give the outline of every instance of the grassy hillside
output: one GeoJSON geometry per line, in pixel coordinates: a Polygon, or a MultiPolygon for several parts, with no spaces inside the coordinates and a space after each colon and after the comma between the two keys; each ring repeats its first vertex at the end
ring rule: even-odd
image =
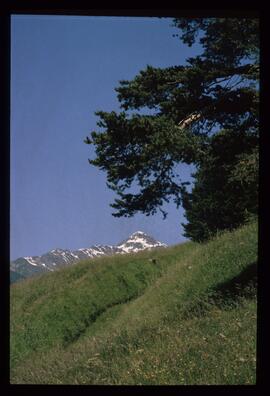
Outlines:
{"type": "Polygon", "coordinates": [[[253,223],[231,233],[226,233],[206,244],[201,245],[189,242],[178,246],[130,255],[110,257],[81,262],[73,266],[11,285],[11,383],[70,384],[254,384],[256,379],[256,289],[257,251],[257,224],[253,223]],[[152,263],[151,258],[156,258],[156,264],[152,263]]]}

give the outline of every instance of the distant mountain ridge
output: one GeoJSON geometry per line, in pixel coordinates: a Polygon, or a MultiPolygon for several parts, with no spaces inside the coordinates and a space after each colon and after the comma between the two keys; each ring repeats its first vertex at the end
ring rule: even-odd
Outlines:
{"type": "Polygon", "coordinates": [[[125,240],[116,245],[95,245],[88,248],[83,248],[72,251],[67,249],[54,249],[40,256],[32,256],[22,257],[12,261],[10,267],[11,279],[11,283],[15,282],[27,277],[46,272],[56,270],[57,268],[70,265],[80,260],[116,254],[135,253],[142,250],[155,248],[158,247],[166,247],[167,245],[154,239],[154,238],[141,231],[137,231],[131,235],[125,240]]]}

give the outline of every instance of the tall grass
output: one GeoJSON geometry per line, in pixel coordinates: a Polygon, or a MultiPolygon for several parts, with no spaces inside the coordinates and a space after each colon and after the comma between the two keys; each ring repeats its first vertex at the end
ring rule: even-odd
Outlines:
{"type": "Polygon", "coordinates": [[[255,384],[256,348],[256,273],[257,251],[257,224],[253,223],[231,233],[226,233],[203,245],[190,242],[170,248],[130,255],[104,258],[82,262],[71,267],[14,284],[11,289],[11,383],[123,384],[255,384]],[[156,258],[156,265],[148,259],[156,258]]]}

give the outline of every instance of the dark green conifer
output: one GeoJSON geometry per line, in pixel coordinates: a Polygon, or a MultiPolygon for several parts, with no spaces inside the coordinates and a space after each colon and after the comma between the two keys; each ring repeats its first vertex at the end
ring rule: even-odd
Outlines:
{"type": "Polygon", "coordinates": [[[159,208],[166,217],[162,204],[172,198],[177,206],[183,204],[188,222],[184,227],[186,236],[198,241],[206,240],[218,230],[235,228],[246,220],[248,213],[256,213],[257,207],[258,163],[258,138],[259,116],[258,112],[259,54],[259,21],[255,18],[223,18],[189,19],[174,19],[174,26],[179,27],[179,36],[182,41],[190,46],[198,39],[202,47],[202,53],[197,56],[187,59],[187,65],[177,65],[163,69],[148,66],[130,81],[122,80],[116,90],[121,107],[123,111],[119,113],[100,111],[96,113],[100,119],[97,125],[103,129],[99,132],[93,131],[85,143],[95,145],[96,157],[88,162],[107,172],[107,185],[119,195],[111,205],[115,209],[114,216],[132,216],[139,211],[148,215],[155,213],[159,208]],[[187,182],[177,175],[176,166],[182,163],[194,164],[197,169],[193,191],[189,194],[186,188],[187,182]],[[145,115],[145,108],[150,111],[145,115]]]}

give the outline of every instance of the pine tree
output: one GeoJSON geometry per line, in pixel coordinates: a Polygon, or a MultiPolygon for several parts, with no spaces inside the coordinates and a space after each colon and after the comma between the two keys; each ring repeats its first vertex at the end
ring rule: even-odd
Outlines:
{"type": "Polygon", "coordinates": [[[235,203],[238,196],[241,213],[256,211],[256,190],[251,201],[247,196],[250,192],[250,188],[241,186],[250,177],[252,188],[257,184],[257,172],[243,176],[246,164],[255,162],[256,170],[257,158],[259,116],[258,112],[259,50],[259,21],[255,18],[225,18],[191,19],[174,19],[174,24],[179,30],[179,38],[190,47],[198,39],[203,49],[200,55],[187,59],[187,65],[178,65],[162,69],[148,66],[130,81],[122,80],[116,90],[122,111],[120,113],[99,111],[96,113],[100,119],[98,125],[103,131],[94,132],[84,141],[95,146],[96,158],[89,160],[90,163],[107,172],[107,185],[119,195],[111,205],[115,209],[114,216],[132,216],[139,211],[148,215],[155,213],[159,208],[166,217],[166,213],[162,207],[163,203],[173,199],[177,206],[182,204],[185,208],[188,224],[184,226],[186,235],[195,240],[204,240],[218,230],[237,226],[244,221],[243,217],[235,216],[235,203]],[[182,163],[194,164],[197,170],[193,192],[189,194],[186,189],[187,182],[177,175],[176,166],[182,163]],[[144,108],[149,108],[149,114],[141,113],[144,108]]]}

